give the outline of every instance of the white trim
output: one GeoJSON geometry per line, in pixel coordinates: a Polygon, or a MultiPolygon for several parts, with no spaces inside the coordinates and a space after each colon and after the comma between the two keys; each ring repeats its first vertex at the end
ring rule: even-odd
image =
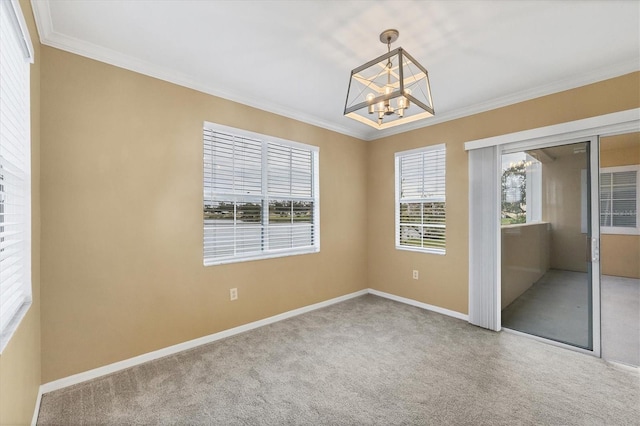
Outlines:
{"type": "Polygon", "coordinates": [[[291,249],[283,249],[280,251],[271,250],[265,254],[259,253],[261,254],[243,256],[229,257],[221,259],[204,259],[203,264],[205,267],[236,263],[247,262],[252,261],[286,257],[319,253],[321,248],[317,247],[307,248],[293,250],[291,249]]]}
{"type": "Polygon", "coordinates": [[[595,355],[594,351],[567,344],[535,335],[504,327],[503,326],[502,331],[512,334],[527,338],[543,343],[580,353],[594,357],[599,358],[599,355],[595,355]]]}
{"type": "Polygon", "coordinates": [[[37,30],[41,44],[46,44],[50,38],[53,32],[54,34],[50,9],[48,1],[43,1],[31,0],[31,5],[37,30]]]}
{"type": "Polygon", "coordinates": [[[426,248],[412,247],[399,245],[399,243],[396,243],[395,249],[398,250],[410,251],[415,252],[432,254],[439,255],[446,255],[446,249],[426,248]]]}
{"type": "MultiPolygon", "coordinates": [[[[18,329],[23,319],[27,314],[32,304],[32,283],[30,279],[30,274],[25,269],[25,276],[28,276],[29,295],[22,304],[6,327],[0,333],[0,356],[4,352],[9,342],[18,329]]],[[[29,263],[25,262],[25,268],[30,270],[31,266],[30,261],[29,263]]]]}
{"type": "Polygon", "coordinates": [[[352,293],[286,312],[277,315],[195,339],[117,362],[40,385],[33,418],[32,425],[37,421],[42,395],[54,391],[110,374],[148,362],[194,348],[264,326],[351,299],[368,294],[374,295],[463,320],[468,321],[468,316],[461,313],[388,293],[368,288],[352,293]]]}
{"type": "Polygon", "coordinates": [[[41,43],[69,52],[199,91],[316,126],[367,141],[374,140],[504,107],[510,105],[617,77],[640,70],[637,58],[596,69],[548,84],[528,89],[473,105],[461,107],[426,119],[383,130],[372,129],[367,126],[357,130],[282,106],[269,101],[235,93],[197,81],[189,76],[85,41],[56,32],[53,26],[48,0],[31,0],[34,15],[41,43]]]}
{"type": "Polygon", "coordinates": [[[636,171],[640,172],[640,164],[631,164],[629,165],[616,166],[606,167],[601,167],[600,169],[600,173],[615,173],[619,172],[636,171]]]}
{"type": "Polygon", "coordinates": [[[14,10],[22,36],[26,56],[31,64],[35,63],[34,62],[34,50],[29,31],[23,14],[18,0],[11,0],[11,4],[14,10]]]}
{"type": "MultiPolygon", "coordinates": [[[[592,139],[591,138],[598,133],[594,133],[587,136],[575,137],[569,137],[572,135],[560,134],[554,137],[552,136],[539,139],[534,139],[518,142],[514,142],[499,146],[503,154],[508,153],[512,153],[536,149],[541,149],[559,146],[560,145],[568,145],[582,143],[592,139]]],[[[640,126],[640,121],[638,121],[638,122],[640,126]]]]}
{"type": "Polygon", "coordinates": [[[637,367],[612,360],[609,360],[605,358],[602,358],[603,360],[615,368],[628,372],[634,373],[636,374],[640,374],[640,367],[637,367]]]}
{"type": "Polygon", "coordinates": [[[31,426],[36,426],[39,414],[41,403],[42,396],[44,392],[43,393],[42,385],[38,388],[38,392],[36,402],[34,409],[34,413],[32,417],[31,426]]]}
{"type": "Polygon", "coordinates": [[[263,319],[185,342],[134,357],[70,376],[44,384],[40,387],[41,393],[46,393],[100,377],[153,360],[171,355],[248,331],[286,319],[367,294],[369,289],[359,291],[296,309],[263,319]]]}
{"type": "Polygon", "coordinates": [[[471,141],[465,143],[465,150],[469,150],[518,142],[526,142],[535,141],[542,143],[564,139],[572,139],[590,137],[596,134],[600,136],[614,134],[631,132],[640,130],[640,107],[629,110],[548,126],[503,135],[471,141]]]}
{"type": "Polygon", "coordinates": [[[468,321],[468,315],[455,311],[421,302],[411,299],[376,290],[374,289],[368,289],[368,293],[374,295],[416,307],[452,317],[455,318],[466,321],[468,321]]]}
{"type": "Polygon", "coordinates": [[[589,142],[588,157],[590,173],[591,206],[587,206],[591,212],[590,241],[591,239],[591,268],[590,272],[592,309],[590,318],[591,324],[592,354],[601,358],[601,286],[600,241],[601,234],[600,229],[600,203],[599,199],[600,191],[600,162],[599,158],[600,150],[599,136],[591,136],[589,142]]]}

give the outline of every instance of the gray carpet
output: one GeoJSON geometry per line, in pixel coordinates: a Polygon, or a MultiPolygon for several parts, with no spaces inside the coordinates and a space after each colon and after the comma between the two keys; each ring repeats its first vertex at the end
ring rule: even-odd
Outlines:
{"type": "Polygon", "coordinates": [[[43,395],[38,424],[122,424],[299,425],[407,425],[412,424],[501,425],[638,425],[640,417],[640,379],[638,373],[614,367],[600,359],[551,346],[517,335],[492,332],[472,326],[466,322],[373,296],[367,295],[71,387],[43,395]]]}
{"type": "Polygon", "coordinates": [[[640,366],[640,280],[621,277],[603,276],[601,284],[602,346],[602,354],[603,358],[635,366],[640,366]]]}

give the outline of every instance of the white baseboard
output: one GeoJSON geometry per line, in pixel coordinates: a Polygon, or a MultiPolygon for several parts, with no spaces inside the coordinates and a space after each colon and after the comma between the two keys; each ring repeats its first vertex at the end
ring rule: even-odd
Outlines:
{"type": "Polygon", "coordinates": [[[367,294],[371,294],[435,312],[468,321],[468,316],[458,312],[372,289],[365,289],[359,291],[318,303],[300,308],[247,324],[161,349],[70,376],[41,385],[34,415],[34,424],[37,419],[41,398],[43,394],[57,390],[93,379],[160,358],[171,355],[225,338],[232,336],[324,307],[367,294]]]}
{"type": "Polygon", "coordinates": [[[633,373],[637,375],[640,375],[640,366],[638,367],[611,360],[603,359],[606,362],[610,365],[611,365],[615,368],[620,370],[633,373]]]}
{"type": "Polygon", "coordinates": [[[370,289],[367,291],[371,294],[392,300],[406,304],[452,317],[463,320],[468,321],[468,315],[455,311],[428,304],[411,299],[376,290],[370,289]]]}
{"type": "Polygon", "coordinates": [[[368,289],[363,290],[300,308],[240,326],[168,347],[94,369],[73,375],[41,385],[40,390],[40,394],[46,393],[100,377],[109,374],[147,362],[193,348],[254,329],[337,303],[360,296],[364,295],[368,293],[368,289]]]}
{"type": "Polygon", "coordinates": [[[38,393],[34,410],[34,412],[31,423],[32,426],[36,426],[40,409],[42,396],[43,394],[42,386],[40,386],[39,389],[38,393]]]}

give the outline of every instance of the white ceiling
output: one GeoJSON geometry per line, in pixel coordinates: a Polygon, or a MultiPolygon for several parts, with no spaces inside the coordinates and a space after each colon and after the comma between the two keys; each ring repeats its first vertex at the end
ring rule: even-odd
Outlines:
{"type": "Polygon", "coordinates": [[[73,0],[31,0],[42,43],[215,95],[360,138],[370,140],[640,70],[640,1],[337,1],[73,0]],[[354,68],[386,52],[386,46],[379,42],[379,33],[388,28],[398,28],[401,37],[392,47],[401,46],[429,70],[436,116],[419,122],[380,131],[342,116],[350,72],[354,68]]]}

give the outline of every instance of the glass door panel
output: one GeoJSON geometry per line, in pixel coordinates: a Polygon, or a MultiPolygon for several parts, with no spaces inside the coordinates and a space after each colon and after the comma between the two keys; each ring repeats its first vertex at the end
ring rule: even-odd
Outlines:
{"type": "Polygon", "coordinates": [[[502,154],[501,201],[501,295],[503,327],[589,350],[594,349],[593,308],[591,214],[591,176],[590,141],[507,153],[502,154]]]}
{"type": "Polygon", "coordinates": [[[600,178],[601,272],[601,301],[602,357],[609,360],[633,366],[640,367],[640,132],[627,133],[600,138],[600,178]]]}

